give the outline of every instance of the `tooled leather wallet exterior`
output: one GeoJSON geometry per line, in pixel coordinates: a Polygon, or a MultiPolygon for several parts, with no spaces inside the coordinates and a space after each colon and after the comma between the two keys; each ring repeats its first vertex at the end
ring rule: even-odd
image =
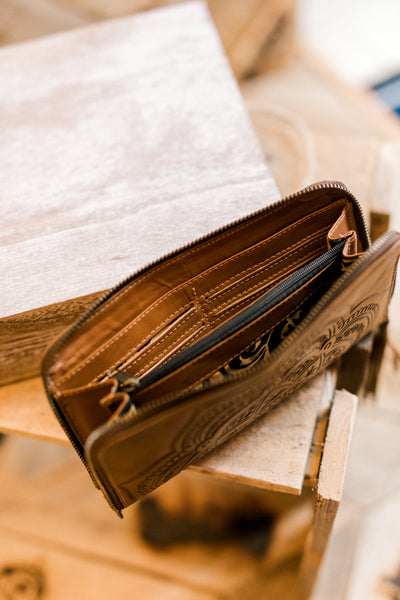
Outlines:
{"type": "Polygon", "coordinates": [[[58,340],[48,352],[43,367],[45,385],[54,410],[97,485],[115,510],[120,510],[158,487],[206,452],[230,438],[342,354],[365,335],[387,321],[387,309],[393,288],[400,247],[400,234],[390,231],[371,247],[358,204],[342,183],[321,183],[307,189],[275,205],[215,233],[151,265],[122,284],[58,340]]]}

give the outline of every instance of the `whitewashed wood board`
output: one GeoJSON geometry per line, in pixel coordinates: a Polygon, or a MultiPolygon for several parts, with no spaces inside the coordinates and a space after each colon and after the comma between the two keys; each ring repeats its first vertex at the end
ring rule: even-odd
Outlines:
{"type": "Polygon", "coordinates": [[[325,383],[325,375],[321,375],[303,387],[260,419],[218,449],[202,458],[195,468],[212,474],[274,491],[296,494],[301,494],[308,457],[320,402],[323,394],[325,383]]]}
{"type": "MultiPolygon", "coordinates": [[[[14,336],[7,334],[8,348],[2,354],[0,381],[32,376],[38,369],[39,357],[50,336],[58,331],[53,322],[51,328],[39,309],[81,298],[108,289],[145,264],[172,250],[246,214],[277,200],[279,195],[251,125],[238,88],[205,5],[199,1],[188,3],[102,23],[5,48],[0,51],[0,135],[2,224],[0,230],[0,268],[3,276],[0,318],[24,316],[15,323],[14,336]],[[36,337],[25,325],[36,321],[36,337]]],[[[82,310],[79,305],[69,320],[82,310]]]]}
{"type": "MultiPolygon", "coordinates": [[[[213,452],[205,456],[192,468],[220,477],[266,489],[294,494],[301,493],[308,458],[320,402],[326,385],[326,375],[321,375],[263,416],[252,425],[213,452]]],[[[0,431],[68,445],[68,440],[52,411],[39,378],[35,378],[0,387],[0,431]]]]}

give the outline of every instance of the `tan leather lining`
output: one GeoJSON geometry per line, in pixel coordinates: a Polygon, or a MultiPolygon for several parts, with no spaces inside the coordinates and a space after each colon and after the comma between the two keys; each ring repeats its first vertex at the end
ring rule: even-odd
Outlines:
{"type": "Polygon", "coordinates": [[[324,272],[321,272],[301,288],[242,330],[214,347],[209,351],[152,385],[137,394],[135,401],[140,405],[153,396],[161,389],[163,395],[188,387],[208,378],[226,364],[245,350],[252,343],[285,320],[297,307],[305,302],[324,280],[324,272]]]}
{"type": "MultiPolygon", "coordinates": [[[[286,255],[284,264],[281,263],[278,271],[269,276],[266,268],[261,273],[257,273],[258,277],[253,276],[254,281],[251,285],[247,285],[251,277],[239,282],[240,286],[239,291],[236,289],[235,294],[225,293],[219,296],[220,303],[216,306],[209,306],[209,312],[215,319],[218,315],[226,317],[228,313],[254,301],[258,296],[265,293],[277,285],[284,279],[303,265],[326,249],[325,232],[324,232],[304,246],[297,247],[290,257],[286,255]]],[[[270,270],[270,264],[267,269],[270,270]]]]}
{"type": "Polygon", "coordinates": [[[330,243],[337,242],[348,236],[348,240],[343,251],[344,258],[355,258],[361,254],[363,250],[358,236],[357,235],[357,226],[355,221],[353,209],[351,205],[345,205],[339,218],[331,228],[328,234],[328,239],[330,243]]]}
{"type": "MultiPolygon", "coordinates": [[[[129,372],[138,377],[167,358],[177,354],[190,345],[197,339],[206,333],[216,329],[221,323],[253,302],[259,297],[277,285],[281,280],[307,262],[320,254],[321,250],[321,242],[319,248],[302,255],[296,262],[287,266],[280,278],[274,278],[273,282],[267,286],[263,285],[254,286],[253,292],[244,296],[233,296],[219,311],[209,312],[206,323],[201,315],[201,319],[194,324],[190,330],[184,329],[180,331],[180,340],[184,339],[186,343],[179,345],[174,344],[173,349],[170,346],[170,340],[162,340],[162,346],[164,346],[164,350],[158,350],[157,355],[147,362],[141,361],[142,355],[133,356],[121,369],[128,367],[129,372]],[[169,345],[165,348],[165,342],[169,345]]],[[[158,349],[152,345],[147,352],[152,354],[158,349]]]]}
{"type": "MultiPolygon", "coordinates": [[[[161,331],[166,331],[168,345],[172,345],[174,339],[167,336],[173,334],[179,340],[186,330],[197,325],[203,330],[198,332],[197,338],[206,330],[210,331],[234,313],[242,309],[253,301],[268,289],[272,289],[279,281],[309,260],[325,250],[324,232],[317,240],[313,240],[313,246],[310,250],[307,243],[305,252],[300,241],[295,251],[285,257],[286,263],[282,270],[272,276],[266,287],[263,272],[259,274],[253,293],[237,299],[237,295],[230,296],[229,302],[223,303],[222,308],[215,304],[210,306],[204,301],[200,302],[199,294],[196,295],[197,280],[194,279],[187,284],[188,289],[183,289],[172,291],[136,319],[123,331],[107,345],[97,350],[90,363],[93,368],[90,373],[80,365],[62,381],[63,389],[80,385],[92,375],[92,378],[105,376],[109,370],[115,370],[122,362],[127,363],[132,355],[146,353],[150,350],[144,345],[148,342],[153,346],[152,341],[157,339],[161,331]],[[172,297],[176,302],[180,296],[186,298],[191,295],[193,299],[173,313],[165,315],[168,310],[172,297]],[[181,324],[181,328],[173,326],[171,331],[171,320],[181,324]],[[151,325],[158,315],[158,325],[151,329],[151,325]],[[140,337],[143,330],[147,330],[147,337],[140,337]],[[126,348],[128,352],[121,356],[121,352],[126,348]],[[175,316],[177,312],[181,312],[180,317],[175,316]],[[208,316],[204,316],[205,311],[208,316]]],[[[160,343],[164,342],[161,336],[160,343]]],[[[154,348],[160,345],[156,343],[154,348]]]]}
{"type": "Polygon", "coordinates": [[[119,367],[120,370],[128,370],[133,373],[138,377],[164,360],[174,355],[188,347],[205,334],[209,326],[203,321],[200,313],[196,310],[197,320],[194,317],[189,328],[186,323],[182,323],[182,327],[174,332],[175,334],[174,338],[168,337],[161,339],[158,344],[150,344],[146,351],[137,353],[130,357],[123,363],[119,367]]]}
{"type": "MultiPolygon", "coordinates": [[[[320,192],[308,195],[288,203],[283,211],[279,205],[265,212],[187,250],[183,253],[170,258],[136,278],[98,308],[96,312],[83,323],[76,335],[71,336],[68,344],[53,363],[52,372],[55,383],[59,385],[63,377],[81,363],[85,363],[95,350],[101,348],[114,338],[120,343],[119,333],[133,322],[147,308],[155,303],[162,297],[199,274],[224,262],[227,268],[232,256],[237,256],[241,252],[266,240],[273,240],[275,235],[280,244],[280,248],[270,248],[272,255],[286,245],[290,245],[292,239],[281,241],[282,231],[286,228],[290,234],[293,222],[311,218],[313,214],[319,215],[327,206],[329,214],[339,214],[346,201],[345,197],[333,198],[333,194],[320,192]],[[98,321],[100,326],[94,327],[98,321]]],[[[163,320],[162,315],[157,314],[153,325],[163,320]]],[[[182,306],[184,302],[181,298],[178,304],[182,306]]],[[[173,298],[169,297],[169,302],[173,304],[173,298]]],[[[149,326],[152,330],[152,322],[149,326]]]]}
{"type": "MultiPolygon", "coordinates": [[[[201,298],[203,293],[211,292],[236,272],[241,272],[241,264],[259,259],[273,263],[276,253],[293,243],[298,243],[300,248],[303,240],[315,229],[314,219],[317,219],[318,227],[327,226],[343,206],[343,199],[331,205],[318,210],[315,214],[305,216],[294,225],[292,224],[284,231],[275,232],[271,238],[254,244],[250,236],[247,240],[247,247],[236,254],[228,257],[221,263],[214,264],[205,271],[200,271],[190,280],[182,273],[180,287],[170,289],[150,305],[148,299],[145,310],[138,314],[137,307],[142,296],[151,297],[155,280],[164,281],[167,277],[154,274],[154,278],[143,277],[142,286],[131,287],[132,293],[124,296],[124,304],[118,306],[118,313],[112,312],[106,319],[104,313],[98,320],[101,331],[108,335],[101,345],[98,342],[99,335],[92,320],[92,336],[77,340],[77,344],[71,344],[67,347],[76,346],[77,359],[70,369],[62,368],[62,360],[57,361],[58,367],[56,385],[63,389],[79,386],[86,381],[91,381],[104,374],[117,363],[127,360],[128,356],[139,350],[141,346],[153,337],[173,319],[193,306],[196,297],[201,298]],[[82,345],[85,350],[83,361],[78,360],[82,353],[82,345]],[[296,234],[297,238],[288,238],[290,233],[296,234]],[[126,317],[126,313],[133,315],[130,321],[126,317]],[[120,318],[120,313],[124,314],[124,319],[120,318]]],[[[203,254],[207,253],[209,244],[205,244],[203,254]]],[[[166,270],[170,272],[170,265],[166,264],[166,270]]],[[[166,284],[160,287],[163,291],[167,288],[166,284]]],[[[185,264],[191,262],[187,256],[185,264]]],[[[162,265],[155,270],[159,272],[162,265]]],[[[192,264],[191,271],[196,270],[192,264]]]]}
{"type": "Polygon", "coordinates": [[[109,419],[113,413],[102,403],[102,399],[115,395],[116,387],[116,381],[112,380],[103,382],[92,385],[83,386],[58,395],[57,400],[59,406],[67,417],[73,428],[75,433],[82,444],[85,442],[90,432],[97,428],[109,419]]]}
{"type": "Polygon", "coordinates": [[[233,312],[237,312],[256,300],[260,296],[270,289],[278,284],[281,280],[311,259],[318,255],[325,246],[325,239],[326,232],[322,232],[305,246],[312,244],[311,248],[299,248],[300,254],[293,254],[298,259],[293,262],[293,256],[286,256],[287,263],[283,269],[276,274],[265,279],[264,271],[260,269],[257,273],[248,276],[245,281],[241,280],[234,284],[235,294],[226,295],[223,290],[218,296],[219,304],[210,303],[204,295],[197,299],[199,311],[195,313],[197,320],[194,315],[190,322],[181,321],[181,327],[174,330],[174,338],[167,334],[152,341],[144,351],[133,353],[124,363],[119,366],[122,370],[127,369],[138,377],[164,359],[183,350],[204,334],[206,330],[211,331],[221,324],[233,312]],[[248,281],[253,278],[252,286],[248,286],[248,281]],[[245,286],[243,290],[235,286],[240,285],[245,286]],[[143,361],[151,354],[151,360],[143,361]],[[182,344],[182,340],[186,341],[182,344]]]}
{"type": "Polygon", "coordinates": [[[326,228],[323,228],[321,231],[313,232],[302,239],[274,254],[274,256],[255,263],[246,268],[242,268],[229,278],[228,277],[211,291],[204,295],[205,299],[209,302],[215,299],[220,299],[223,295],[230,294],[240,285],[245,284],[248,290],[247,284],[251,279],[255,279],[258,274],[262,274],[264,276],[266,268],[271,268],[276,275],[280,272],[275,268],[287,258],[290,260],[292,253],[307,247],[317,239],[319,240],[326,235],[326,228]]]}

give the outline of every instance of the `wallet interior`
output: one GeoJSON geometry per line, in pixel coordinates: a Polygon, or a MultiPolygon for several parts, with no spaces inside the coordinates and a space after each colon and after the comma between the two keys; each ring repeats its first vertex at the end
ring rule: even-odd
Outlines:
{"type": "Polygon", "coordinates": [[[317,193],[307,202],[298,202],[284,209],[278,205],[204,239],[144,270],[121,287],[83,321],[57,353],[50,372],[52,392],[60,409],[82,445],[93,430],[125,413],[132,405],[139,406],[157,397],[176,393],[189,388],[198,389],[233,372],[242,371],[265,359],[300,322],[315,303],[340,275],[363,251],[351,202],[345,197],[334,198],[322,205],[317,193]]]}

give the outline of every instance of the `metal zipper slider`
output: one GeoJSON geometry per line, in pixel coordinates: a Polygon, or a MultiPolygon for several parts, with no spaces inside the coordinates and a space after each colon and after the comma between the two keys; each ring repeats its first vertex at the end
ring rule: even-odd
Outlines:
{"type": "Polygon", "coordinates": [[[118,384],[118,390],[128,393],[128,394],[134,392],[136,388],[140,386],[140,380],[122,371],[117,371],[112,377],[117,380],[118,384]]]}

